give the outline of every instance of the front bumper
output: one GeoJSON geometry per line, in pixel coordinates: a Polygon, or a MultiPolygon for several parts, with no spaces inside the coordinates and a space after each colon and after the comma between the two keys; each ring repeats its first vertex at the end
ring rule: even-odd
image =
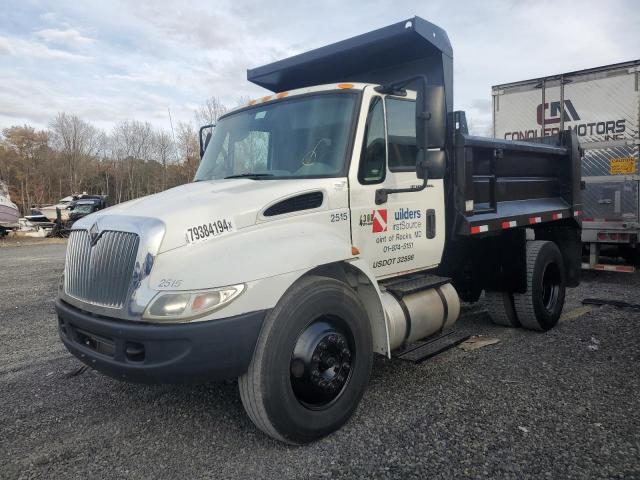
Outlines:
{"type": "Polygon", "coordinates": [[[91,314],[57,299],[55,305],[58,316],[60,337],[67,349],[87,365],[116,379],[144,383],[190,383],[238,377],[245,373],[251,360],[266,311],[259,311],[222,319],[201,322],[177,324],[155,324],[130,322],[91,314]]]}

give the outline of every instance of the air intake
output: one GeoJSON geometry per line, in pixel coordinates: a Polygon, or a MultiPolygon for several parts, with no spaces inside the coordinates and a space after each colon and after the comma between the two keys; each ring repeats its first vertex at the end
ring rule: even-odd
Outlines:
{"type": "Polygon", "coordinates": [[[266,217],[281,215],[289,213],[317,208],[321,206],[323,202],[323,192],[311,192],[288,198],[273,205],[266,209],[263,214],[266,217]]]}

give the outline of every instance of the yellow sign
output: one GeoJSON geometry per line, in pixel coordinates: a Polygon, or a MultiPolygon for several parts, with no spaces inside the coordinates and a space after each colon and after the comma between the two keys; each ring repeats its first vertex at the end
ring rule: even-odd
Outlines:
{"type": "Polygon", "coordinates": [[[636,159],[633,157],[620,157],[610,159],[610,174],[615,175],[635,174],[637,171],[636,159]]]}

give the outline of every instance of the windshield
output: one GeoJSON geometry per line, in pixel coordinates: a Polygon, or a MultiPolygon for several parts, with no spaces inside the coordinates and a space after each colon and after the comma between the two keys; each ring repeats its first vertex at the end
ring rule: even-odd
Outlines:
{"type": "Polygon", "coordinates": [[[354,93],[331,93],[294,98],[257,107],[235,113],[221,119],[217,125],[195,176],[195,181],[210,180],[241,176],[257,179],[314,177],[332,177],[344,175],[347,155],[347,149],[357,97],[354,93]]]}
{"type": "Polygon", "coordinates": [[[75,213],[92,213],[92,205],[86,204],[79,204],[74,207],[72,211],[75,213]]]}

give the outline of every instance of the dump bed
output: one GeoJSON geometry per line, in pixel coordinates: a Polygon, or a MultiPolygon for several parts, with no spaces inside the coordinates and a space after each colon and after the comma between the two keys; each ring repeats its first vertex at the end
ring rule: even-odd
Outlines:
{"type": "Polygon", "coordinates": [[[452,192],[455,211],[453,222],[453,234],[462,236],[482,234],[520,227],[573,218],[579,219],[581,213],[580,178],[580,164],[581,152],[575,132],[561,132],[555,135],[529,142],[513,141],[479,137],[468,135],[464,126],[464,117],[456,111],[456,128],[454,140],[453,188],[452,192]]]}

